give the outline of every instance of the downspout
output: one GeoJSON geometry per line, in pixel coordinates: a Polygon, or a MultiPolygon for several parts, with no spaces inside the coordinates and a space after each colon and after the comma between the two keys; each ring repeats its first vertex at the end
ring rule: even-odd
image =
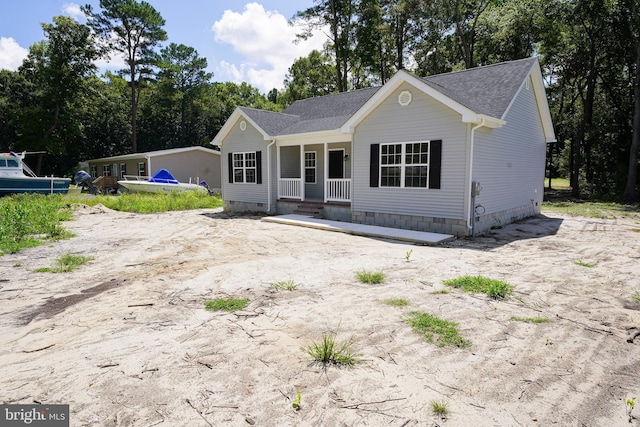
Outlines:
{"type": "Polygon", "coordinates": [[[270,143],[268,144],[267,149],[267,187],[268,195],[267,212],[270,213],[271,211],[271,201],[272,197],[271,192],[271,162],[270,157],[271,147],[276,143],[276,139],[272,139],[270,143]]]}
{"type": "Polygon", "coordinates": [[[148,178],[152,176],[151,171],[151,156],[147,154],[146,156],[145,154],[145,158],[147,161],[147,176],[148,178]]]}
{"type": "Polygon", "coordinates": [[[468,205],[470,210],[467,221],[467,226],[471,231],[472,238],[474,234],[475,212],[475,206],[473,206],[471,191],[473,183],[473,165],[474,143],[474,136],[475,130],[485,125],[485,118],[480,118],[478,123],[473,127],[471,128],[470,139],[469,171],[469,182],[467,198],[468,205]]]}

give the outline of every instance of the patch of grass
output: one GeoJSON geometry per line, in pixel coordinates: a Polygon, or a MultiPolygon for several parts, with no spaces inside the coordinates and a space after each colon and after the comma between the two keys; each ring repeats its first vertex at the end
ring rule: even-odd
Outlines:
{"type": "Polygon", "coordinates": [[[49,241],[71,238],[73,234],[67,231],[61,226],[61,221],[71,220],[71,210],[61,195],[19,194],[0,198],[0,256],[9,253],[16,253],[23,249],[37,246],[49,241]]]}
{"type": "Polygon", "coordinates": [[[292,291],[297,289],[297,286],[293,280],[286,280],[288,281],[284,281],[276,282],[271,284],[271,287],[277,291],[287,290],[288,291],[292,291]]]}
{"type": "MultiPolygon", "coordinates": [[[[551,181],[551,188],[556,189],[560,189],[564,190],[571,189],[570,180],[565,178],[552,178],[551,181]]],[[[549,188],[548,186],[549,180],[548,178],[545,178],[544,182],[545,188],[549,188]]]]}
{"type": "Polygon", "coordinates": [[[580,266],[588,268],[592,268],[596,267],[596,264],[585,262],[581,260],[575,260],[573,263],[580,266]]]}
{"type": "Polygon", "coordinates": [[[67,203],[80,203],[92,206],[100,203],[110,209],[127,212],[147,213],[188,210],[206,208],[217,208],[224,204],[219,196],[212,196],[207,194],[194,191],[186,191],[182,192],[158,193],[153,194],[137,193],[126,193],[115,196],[97,196],[88,198],[84,197],[70,196],[66,196],[67,203]]]}
{"type": "Polygon", "coordinates": [[[444,289],[440,289],[432,291],[431,294],[448,294],[449,292],[449,290],[442,288],[444,289]]]}
{"type": "Polygon", "coordinates": [[[93,257],[78,255],[74,255],[70,253],[67,253],[56,260],[56,266],[52,268],[46,267],[39,268],[34,271],[37,272],[47,272],[56,273],[69,272],[78,269],[82,265],[94,259],[93,257]]]}
{"type": "Polygon", "coordinates": [[[640,234],[640,228],[631,228],[633,229],[629,229],[629,231],[635,232],[639,232],[640,234]]]}
{"type": "Polygon", "coordinates": [[[352,366],[358,363],[358,358],[359,354],[354,353],[352,348],[353,342],[353,337],[347,341],[341,342],[336,342],[337,331],[329,331],[323,333],[322,340],[318,342],[313,341],[310,345],[302,348],[315,362],[321,364],[326,368],[327,365],[348,366],[352,366]]]}
{"type": "Polygon", "coordinates": [[[391,298],[393,299],[388,299],[384,301],[384,303],[391,306],[400,307],[404,307],[409,305],[409,301],[403,298],[391,298]]]}
{"type": "Polygon", "coordinates": [[[205,305],[205,309],[209,311],[224,311],[231,312],[244,309],[248,304],[248,299],[226,298],[217,298],[217,299],[206,301],[205,305]]]}
{"type": "Polygon", "coordinates": [[[444,320],[425,312],[412,312],[403,320],[410,324],[415,332],[423,336],[428,342],[436,342],[438,347],[453,346],[464,348],[471,346],[471,342],[462,337],[457,330],[457,323],[444,320]]]}
{"type": "Polygon", "coordinates": [[[443,285],[459,288],[466,292],[477,293],[483,293],[494,299],[504,299],[512,295],[514,289],[513,285],[506,282],[484,277],[479,275],[477,276],[464,276],[457,278],[443,281],[443,285]]]}
{"type": "Polygon", "coordinates": [[[449,402],[444,399],[440,400],[433,400],[430,402],[432,411],[434,415],[435,415],[442,418],[446,418],[447,414],[448,414],[449,402]]]}
{"type": "Polygon", "coordinates": [[[385,272],[377,271],[373,272],[371,271],[363,270],[356,273],[358,279],[361,283],[374,284],[379,284],[384,282],[386,278],[385,272]]]}
{"type": "Polygon", "coordinates": [[[632,300],[638,303],[640,303],[640,292],[638,291],[636,291],[631,297],[632,300]]]}
{"type": "Polygon", "coordinates": [[[551,320],[545,317],[538,316],[536,317],[511,317],[510,320],[515,321],[521,322],[538,324],[543,323],[549,323],[550,321],[551,320]]]}
{"type": "Polygon", "coordinates": [[[558,202],[544,202],[542,206],[542,210],[549,210],[562,213],[573,216],[581,216],[591,218],[613,219],[623,217],[636,217],[640,216],[640,208],[636,205],[631,205],[609,202],[587,201],[562,201],[558,202]]]}

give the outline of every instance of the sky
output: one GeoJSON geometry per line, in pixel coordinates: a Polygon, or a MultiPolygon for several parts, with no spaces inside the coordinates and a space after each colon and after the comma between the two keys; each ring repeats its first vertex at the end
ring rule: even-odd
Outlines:
{"type": "MultiPolygon", "coordinates": [[[[313,0],[147,0],[166,21],[164,28],[168,36],[167,43],[183,44],[196,49],[200,57],[207,58],[209,71],[214,73],[213,81],[224,82],[229,81],[237,83],[246,82],[266,93],[274,88],[281,89],[288,69],[297,58],[306,56],[314,49],[321,49],[327,37],[320,31],[306,41],[295,42],[296,29],[286,23],[297,12],[313,6],[313,0]]],[[[24,0],[19,1],[3,1],[0,11],[0,69],[17,70],[26,56],[31,45],[44,39],[41,23],[53,23],[53,17],[60,15],[70,16],[81,22],[87,22],[80,10],[80,5],[90,4],[95,11],[100,11],[99,0],[86,0],[77,3],[67,0],[24,0]]],[[[103,61],[98,64],[101,70],[124,68],[124,61],[114,58],[109,65],[103,61]]]]}

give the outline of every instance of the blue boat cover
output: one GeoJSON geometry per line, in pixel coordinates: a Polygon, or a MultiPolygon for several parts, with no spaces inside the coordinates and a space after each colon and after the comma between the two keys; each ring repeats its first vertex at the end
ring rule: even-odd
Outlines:
{"type": "Polygon", "coordinates": [[[150,178],[148,182],[151,182],[167,184],[179,184],[179,183],[168,170],[164,169],[160,169],[150,178]]]}

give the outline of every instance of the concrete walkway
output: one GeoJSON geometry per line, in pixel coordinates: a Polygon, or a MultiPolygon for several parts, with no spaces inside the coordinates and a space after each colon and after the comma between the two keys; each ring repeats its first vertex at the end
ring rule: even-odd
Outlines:
{"type": "Polygon", "coordinates": [[[289,215],[268,216],[262,218],[262,221],[292,225],[345,233],[349,234],[396,240],[427,245],[436,245],[444,242],[453,239],[453,235],[417,231],[402,229],[369,225],[338,221],[320,219],[302,215],[288,214],[289,215]]]}

